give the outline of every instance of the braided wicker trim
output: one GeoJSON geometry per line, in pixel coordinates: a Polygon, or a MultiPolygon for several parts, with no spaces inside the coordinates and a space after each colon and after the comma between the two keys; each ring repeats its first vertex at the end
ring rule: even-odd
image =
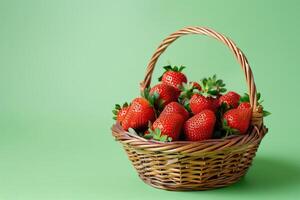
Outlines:
{"type": "Polygon", "coordinates": [[[112,126],[112,133],[116,140],[120,141],[123,145],[130,146],[141,152],[145,153],[150,152],[158,152],[168,154],[172,154],[177,153],[182,155],[197,156],[201,156],[209,154],[214,154],[218,151],[230,151],[239,150],[253,146],[259,144],[261,140],[267,131],[267,127],[262,127],[261,131],[255,126],[248,134],[244,135],[231,136],[226,138],[220,139],[213,139],[202,141],[196,141],[198,142],[190,141],[176,141],[169,143],[165,143],[157,141],[151,141],[141,137],[137,135],[132,134],[123,130],[119,123],[112,126]]]}

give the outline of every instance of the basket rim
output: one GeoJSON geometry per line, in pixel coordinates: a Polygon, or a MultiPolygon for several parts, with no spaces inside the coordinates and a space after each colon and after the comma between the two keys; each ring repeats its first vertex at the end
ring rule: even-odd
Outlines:
{"type": "Polygon", "coordinates": [[[135,135],[124,130],[121,125],[117,122],[111,127],[112,133],[116,140],[120,142],[124,145],[128,145],[142,151],[158,152],[167,153],[193,154],[202,153],[207,153],[215,151],[223,151],[228,150],[232,151],[234,150],[238,150],[242,148],[246,148],[250,145],[256,145],[261,142],[268,130],[264,125],[258,130],[257,126],[253,126],[246,134],[242,135],[235,135],[224,138],[218,139],[212,139],[200,141],[183,141],[163,142],[151,140],[146,139],[137,135],[135,135]]]}

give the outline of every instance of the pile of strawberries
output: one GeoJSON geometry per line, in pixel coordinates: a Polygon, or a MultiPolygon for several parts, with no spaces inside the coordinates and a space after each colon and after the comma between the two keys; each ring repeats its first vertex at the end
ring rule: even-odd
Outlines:
{"type": "MultiPolygon", "coordinates": [[[[187,76],[181,71],[186,67],[168,66],[164,66],[165,71],[159,79],[160,82],[152,88],[145,88],[141,96],[136,98],[129,104],[126,103],[121,107],[118,103],[113,111],[115,120],[121,124],[124,130],[135,133],[145,138],[164,142],[168,142],[180,140],[199,141],[215,138],[220,138],[235,134],[246,134],[250,124],[252,114],[252,110],[249,101],[249,97],[246,93],[242,98],[238,93],[231,91],[226,93],[225,85],[222,80],[217,79],[216,74],[212,77],[202,79],[199,83],[195,82],[187,82],[187,76]]],[[[266,115],[270,113],[265,112],[266,115]]]]}

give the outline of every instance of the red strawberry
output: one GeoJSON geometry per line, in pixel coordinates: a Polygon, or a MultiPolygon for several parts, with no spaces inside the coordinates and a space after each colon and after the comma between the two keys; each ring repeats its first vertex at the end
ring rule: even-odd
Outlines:
{"type": "Polygon", "coordinates": [[[197,114],[186,121],[184,125],[184,133],[187,140],[192,141],[199,141],[208,139],[212,138],[214,127],[216,120],[215,113],[210,110],[203,110],[203,111],[197,114]]]}
{"type": "Polygon", "coordinates": [[[179,91],[175,88],[169,85],[162,83],[160,83],[151,88],[150,93],[150,95],[154,95],[152,94],[157,93],[159,96],[159,101],[161,102],[162,106],[163,107],[169,103],[177,100],[179,96],[179,91]]]}
{"type": "Polygon", "coordinates": [[[181,115],[184,119],[185,120],[187,120],[189,118],[189,114],[187,110],[180,104],[177,102],[172,102],[168,104],[167,104],[163,110],[160,115],[160,117],[163,115],[167,115],[176,113],[181,115]]]}
{"type": "Polygon", "coordinates": [[[122,123],[122,128],[123,126],[124,130],[129,130],[127,129],[132,128],[136,130],[140,130],[146,128],[147,128],[148,124],[149,121],[153,122],[155,119],[155,113],[154,109],[148,101],[148,100],[142,97],[140,97],[133,100],[122,123]]]}
{"type": "Polygon", "coordinates": [[[118,104],[115,105],[115,109],[112,111],[115,116],[112,118],[121,123],[122,123],[123,119],[124,121],[125,115],[126,115],[129,108],[129,106],[127,102],[125,102],[122,107],[118,104]]]}
{"type": "MultiPolygon", "coordinates": [[[[216,111],[218,107],[218,97],[222,95],[220,94],[226,91],[224,87],[225,85],[222,80],[217,80],[217,78],[215,74],[213,77],[205,78],[201,81],[201,89],[200,94],[193,91],[191,96],[191,92],[182,92],[180,98],[181,102],[187,102],[187,100],[185,100],[190,98],[189,105],[191,110],[193,114],[197,114],[206,109],[209,109],[213,111],[216,111]]],[[[191,90],[186,90],[189,91],[191,90]]]]}
{"type": "Polygon", "coordinates": [[[229,92],[219,98],[219,105],[221,105],[223,103],[227,104],[229,107],[236,108],[238,107],[240,98],[240,95],[232,91],[229,92]]]}
{"type": "Polygon", "coordinates": [[[251,106],[249,102],[244,102],[240,103],[240,105],[238,107],[238,109],[244,109],[247,108],[245,109],[251,108],[251,106]]]}
{"type": "MultiPolygon", "coordinates": [[[[239,108],[244,108],[251,107],[250,103],[249,105],[250,98],[248,94],[246,92],[240,99],[240,103],[241,101],[239,108]],[[247,104],[248,102],[248,106],[247,104]]],[[[257,99],[255,100],[257,100],[257,104],[259,109],[262,109],[263,115],[263,117],[265,117],[271,114],[270,112],[264,109],[263,108],[261,104],[262,104],[263,100],[261,98],[261,94],[259,93],[256,94],[257,99]]]]}
{"type": "Polygon", "coordinates": [[[238,131],[240,134],[244,134],[246,133],[250,123],[252,113],[250,108],[246,108],[242,109],[233,109],[229,110],[225,113],[223,117],[223,121],[224,129],[228,132],[234,132],[238,131]]]}
{"type": "Polygon", "coordinates": [[[160,115],[158,119],[155,120],[152,127],[154,131],[160,130],[161,134],[161,135],[165,135],[171,138],[172,138],[173,141],[178,140],[181,132],[182,127],[184,122],[184,118],[180,114],[174,113],[172,114],[160,115]]]}
{"type": "Polygon", "coordinates": [[[166,70],[162,76],[162,77],[159,78],[159,81],[163,81],[161,82],[164,83],[174,87],[177,89],[183,84],[181,83],[187,83],[187,79],[185,75],[182,72],[182,70],[186,67],[182,66],[179,68],[176,66],[173,67],[169,66],[165,66],[164,69],[166,70]]]}
{"type": "Polygon", "coordinates": [[[209,109],[209,110],[216,111],[216,99],[212,97],[205,97],[199,94],[194,94],[190,100],[189,104],[190,106],[190,108],[193,114],[197,114],[204,110],[209,109]]]}

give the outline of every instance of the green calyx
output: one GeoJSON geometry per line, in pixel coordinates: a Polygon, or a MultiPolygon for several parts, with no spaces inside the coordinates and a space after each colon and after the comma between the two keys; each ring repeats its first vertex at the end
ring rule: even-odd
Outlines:
{"type": "Polygon", "coordinates": [[[206,97],[217,97],[222,93],[226,92],[227,91],[225,87],[225,83],[221,79],[217,79],[216,75],[214,75],[211,77],[202,79],[201,83],[200,84],[202,88],[201,94],[206,97]]]}
{"type": "MultiPolygon", "coordinates": [[[[243,94],[245,95],[241,96],[240,101],[240,103],[245,102],[250,102],[250,99],[249,94],[245,93],[243,94]]],[[[261,99],[261,93],[258,92],[256,95],[257,96],[257,100],[258,106],[259,104],[262,108],[261,104],[262,104],[264,100],[261,99]]],[[[263,117],[265,117],[271,115],[271,112],[267,111],[263,109],[263,117]]]]}
{"type": "Polygon", "coordinates": [[[112,110],[113,115],[113,119],[116,120],[117,120],[117,116],[119,112],[121,109],[129,106],[129,105],[126,101],[122,106],[122,107],[118,104],[115,104],[115,108],[112,110]]]}
{"type": "Polygon", "coordinates": [[[225,137],[227,137],[231,135],[237,135],[241,133],[236,129],[231,128],[228,124],[227,120],[225,118],[223,121],[222,128],[225,132],[225,137]]]}
{"type": "Polygon", "coordinates": [[[164,74],[165,73],[168,71],[181,72],[182,72],[183,69],[187,67],[183,66],[179,66],[181,67],[176,66],[172,67],[171,65],[168,65],[163,67],[165,70],[166,71],[162,74],[163,75],[159,77],[158,80],[161,81],[164,74]]]}
{"type": "Polygon", "coordinates": [[[163,108],[164,101],[163,100],[159,98],[159,94],[156,92],[155,92],[152,94],[150,94],[150,92],[151,88],[149,87],[147,88],[145,88],[144,91],[141,92],[141,96],[146,99],[149,103],[154,109],[156,117],[159,116],[159,110],[160,112],[163,108]]]}
{"type": "Polygon", "coordinates": [[[193,94],[198,93],[200,93],[200,91],[195,87],[193,83],[182,83],[182,84],[179,88],[181,91],[179,98],[182,99],[186,98],[189,99],[191,98],[193,94]]]}
{"type": "Polygon", "coordinates": [[[159,100],[159,94],[156,92],[155,92],[152,94],[150,94],[150,92],[151,88],[149,87],[147,88],[146,88],[141,92],[141,96],[147,100],[149,100],[147,101],[151,104],[150,105],[154,107],[157,103],[159,100]]]}
{"type": "Polygon", "coordinates": [[[163,68],[167,71],[182,72],[183,69],[187,67],[181,65],[180,67],[176,66],[171,67],[173,66],[170,65],[165,66],[163,68]]]}
{"type": "Polygon", "coordinates": [[[157,141],[166,142],[171,142],[172,140],[172,138],[166,135],[162,135],[161,130],[157,128],[153,130],[150,128],[148,129],[149,133],[144,135],[144,138],[148,139],[152,139],[157,141]]]}
{"type": "Polygon", "coordinates": [[[193,83],[183,83],[179,88],[181,91],[180,95],[178,99],[178,100],[186,109],[186,111],[187,109],[190,113],[191,111],[189,104],[189,101],[193,95],[193,94],[198,93],[200,93],[200,91],[195,87],[193,83]]]}

